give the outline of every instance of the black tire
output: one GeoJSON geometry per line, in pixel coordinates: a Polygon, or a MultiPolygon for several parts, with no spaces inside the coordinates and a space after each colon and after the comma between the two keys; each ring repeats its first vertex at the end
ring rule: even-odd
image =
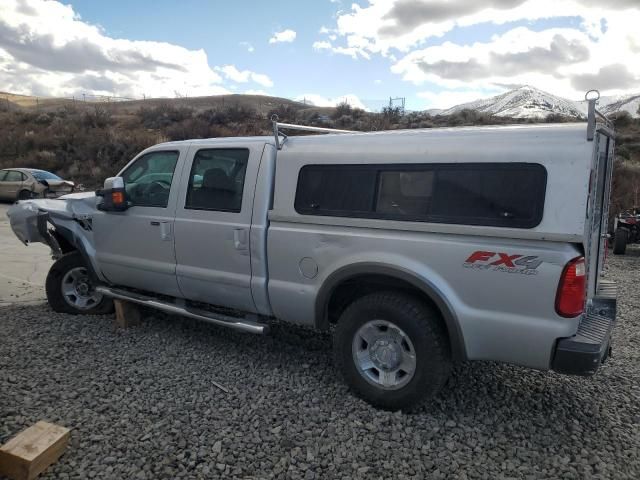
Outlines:
{"type": "Polygon", "coordinates": [[[629,232],[625,229],[617,229],[614,236],[614,240],[613,253],[617,255],[621,255],[625,254],[628,241],[628,236],[629,232]]]}
{"type": "MultiPolygon", "coordinates": [[[[62,283],[67,273],[74,269],[81,268],[86,268],[84,260],[79,252],[75,251],[67,254],[58,259],[51,267],[47,276],[45,285],[47,298],[49,304],[53,310],[60,313],[94,315],[101,315],[113,312],[114,308],[113,302],[110,298],[104,297],[97,303],[84,309],[74,308],[65,298],[63,294],[63,287],[62,283]]],[[[95,286],[91,285],[92,289],[95,286]]]]}
{"type": "Polygon", "coordinates": [[[18,194],[18,200],[27,200],[32,198],[32,192],[28,190],[21,190],[18,194]]]}
{"type": "Polygon", "coordinates": [[[356,300],[348,306],[339,319],[334,338],[334,355],[336,364],[350,389],[358,396],[376,407],[390,410],[407,409],[436,395],[445,384],[451,371],[452,363],[449,343],[438,313],[415,297],[399,292],[381,292],[367,295],[356,300]],[[368,381],[359,370],[354,359],[353,346],[354,338],[362,326],[373,319],[388,321],[400,328],[410,339],[415,351],[415,370],[409,382],[395,390],[387,390],[368,381]]]}

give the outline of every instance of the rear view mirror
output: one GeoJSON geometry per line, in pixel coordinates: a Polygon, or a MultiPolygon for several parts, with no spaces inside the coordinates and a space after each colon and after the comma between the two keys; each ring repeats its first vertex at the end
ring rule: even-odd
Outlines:
{"type": "Polygon", "coordinates": [[[125,211],[128,207],[128,203],[123,177],[110,177],[105,180],[103,189],[96,192],[97,196],[102,197],[102,201],[98,205],[98,210],[109,211],[125,211]]]}

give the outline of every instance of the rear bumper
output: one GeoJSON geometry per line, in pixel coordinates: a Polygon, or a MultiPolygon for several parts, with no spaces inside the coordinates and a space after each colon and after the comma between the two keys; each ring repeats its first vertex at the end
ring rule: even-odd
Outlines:
{"type": "Polygon", "coordinates": [[[615,288],[610,284],[604,284],[601,295],[593,299],[589,312],[583,317],[575,336],[559,339],[556,345],[551,368],[555,371],[565,374],[588,376],[595,374],[600,365],[605,361],[609,354],[611,347],[611,334],[615,324],[616,310],[615,288]]]}

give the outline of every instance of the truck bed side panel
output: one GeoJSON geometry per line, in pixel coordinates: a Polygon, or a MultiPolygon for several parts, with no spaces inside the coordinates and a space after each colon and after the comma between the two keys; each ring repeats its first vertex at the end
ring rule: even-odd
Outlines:
{"type": "Polygon", "coordinates": [[[566,243],[469,236],[338,227],[280,222],[271,222],[268,254],[270,278],[269,287],[271,303],[275,316],[289,322],[312,325],[315,319],[315,300],[324,282],[331,273],[344,267],[361,263],[385,265],[403,271],[413,272],[425,282],[435,286],[453,308],[465,343],[466,357],[471,360],[497,360],[543,369],[548,368],[556,338],[574,335],[580,320],[563,318],[556,315],[554,303],[558,282],[564,265],[579,253],[574,245],[566,243]],[[533,269],[512,268],[506,258],[515,255],[531,257],[533,269]],[[473,260],[474,252],[490,252],[494,255],[479,255],[473,260]],[[312,265],[317,265],[317,274],[309,279],[313,271],[312,265]]]}

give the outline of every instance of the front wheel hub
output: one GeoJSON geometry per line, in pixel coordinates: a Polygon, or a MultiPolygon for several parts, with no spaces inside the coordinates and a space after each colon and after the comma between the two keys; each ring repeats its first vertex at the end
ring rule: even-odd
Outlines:
{"type": "Polygon", "coordinates": [[[369,353],[374,364],[379,368],[387,370],[393,370],[399,366],[402,358],[402,353],[400,350],[400,346],[393,341],[388,339],[378,339],[369,349],[369,353]]]}

